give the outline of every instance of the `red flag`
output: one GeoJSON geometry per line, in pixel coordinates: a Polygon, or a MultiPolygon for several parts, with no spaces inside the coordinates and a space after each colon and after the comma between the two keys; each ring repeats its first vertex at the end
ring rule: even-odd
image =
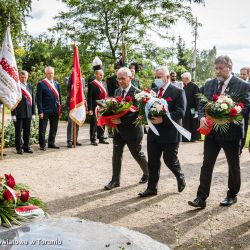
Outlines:
{"type": "Polygon", "coordinates": [[[69,115],[72,120],[79,125],[83,124],[86,118],[86,104],[83,89],[82,79],[80,66],[79,61],[78,50],[77,46],[74,46],[74,56],[73,60],[72,77],[72,81],[70,99],[70,111],[69,115]]]}

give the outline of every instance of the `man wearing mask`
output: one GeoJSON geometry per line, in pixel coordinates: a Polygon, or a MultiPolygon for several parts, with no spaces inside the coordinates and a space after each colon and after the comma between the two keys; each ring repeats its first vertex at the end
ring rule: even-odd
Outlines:
{"type": "Polygon", "coordinates": [[[46,78],[39,82],[37,86],[37,103],[39,118],[39,140],[40,150],[44,151],[46,150],[45,145],[45,136],[48,120],[50,121],[50,128],[48,142],[48,148],[59,149],[59,146],[55,145],[55,139],[57,131],[58,126],[58,122],[61,115],[61,98],[60,87],[58,82],[54,80],[54,68],[49,66],[45,68],[46,78]]]}
{"type": "Polygon", "coordinates": [[[14,121],[15,125],[15,145],[17,153],[18,154],[23,154],[23,152],[28,153],[33,153],[33,152],[30,148],[29,142],[30,134],[31,122],[32,118],[35,118],[35,101],[33,87],[32,85],[27,83],[28,77],[28,72],[24,70],[23,70],[19,72],[19,75],[20,85],[22,93],[22,98],[21,100],[15,109],[11,112],[12,116],[12,120],[14,121]],[[23,144],[22,141],[22,131],[23,133],[23,144]]]}
{"type": "Polygon", "coordinates": [[[97,69],[99,70],[95,70],[95,80],[88,84],[88,92],[87,97],[88,109],[88,113],[90,116],[90,137],[91,145],[96,146],[98,146],[97,139],[98,138],[99,139],[99,143],[104,144],[109,144],[109,142],[105,140],[104,135],[104,131],[105,127],[97,126],[97,119],[95,114],[95,110],[97,105],[97,100],[105,99],[107,96],[107,92],[102,83],[103,77],[104,77],[104,73],[102,69],[97,69]]]}
{"type": "MultiPolygon", "coordinates": [[[[146,183],[148,179],[148,166],[145,154],[141,151],[142,147],[143,131],[141,126],[135,126],[134,122],[139,114],[136,112],[130,112],[124,116],[120,118],[110,120],[115,124],[117,124],[118,132],[114,133],[113,142],[113,151],[112,164],[113,168],[112,178],[110,182],[104,187],[106,190],[110,190],[116,187],[120,187],[120,178],[122,158],[123,152],[125,145],[127,145],[134,159],[136,160],[143,172],[143,175],[138,183],[146,183]]],[[[118,70],[117,74],[117,78],[119,82],[119,88],[115,92],[115,96],[120,96],[124,98],[128,96],[132,98],[134,104],[136,107],[136,102],[135,97],[136,91],[131,83],[132,73],[128,68],[124,67],[118,70]]]]}
{"type": "MultiPolygon", "coordinates": [[[[167,166],[175,176],[177,180],[178,192],[182,192],[186,186],[184,174],[181,169],[180,163],[178,159],[178,153],[179,143],[181,139],[181,135],[173,124],[165,114],[165,116],[152,117],[151,121],[155,126],[159,133],[159,136],[154,133],[150,128],[148,133],[147,142],[149,177],[147,189],[143,192],[139,193],[139,197],[145,197],[157,195],[157,186],[160,175],[161,157],[163,153],[163,160],[167,166]]],[[[186,107],[186,100],[184,90],[170,84],[170,75],[167,67],[159,67],[155,73],[155,82],[156,88],[152,89],[157,93],[158,98],[163,98],[167,101],[168,107],[168,111],[171,117],[176,123],[181,124],[181,120],[184,116],[186,107]]]]}

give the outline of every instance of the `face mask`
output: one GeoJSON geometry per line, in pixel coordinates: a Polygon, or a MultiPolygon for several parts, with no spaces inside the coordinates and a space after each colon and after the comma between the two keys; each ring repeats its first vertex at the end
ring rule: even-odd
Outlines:
{"type": "Polygon", "coordinates": [[[164,84],[162,79],[155,79],[154,84],[155,82],[155,85],[159,88],[161,88],[164,84]]]}

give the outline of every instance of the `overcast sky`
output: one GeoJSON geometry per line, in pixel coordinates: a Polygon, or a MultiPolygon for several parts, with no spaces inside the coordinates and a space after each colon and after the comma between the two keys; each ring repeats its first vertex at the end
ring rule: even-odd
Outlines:
{"type": "MultiPolygon", "coordinates": [[[[235,1],[225,0],[206,0],[206,4],[205,7],[201,5],[193,5],[193,14],[197,17],[199,22],[202,23],[202,27],[199,27],[198,32],[199,36],[197,42],[197,49],[201,50],[204,49],[210,49],[215,45],[217,49],[217,55],[229,55],[233,61],[233,71],[237,73],[242,66],[250,66],[250,30],[249,13],[250,0],[239,0],[235,1]]],[[[57,11],[65,10],[65,6],[60,1],[54,0],[39,0],[41,1],[34,0],[32,6],[32,11],[31,15],[33,18],[28,20],[27,25],[27,31],[33,35],[37,35],[47,31],[47,28],[52,26],[55,22],[52,18],[59,12],[57,11]]],[[[191,48],[193,39],[192,30],[189,26],[181,22],[172,31],[177,37],[179,34],[184,38],[187,47],[191,48]]]]}

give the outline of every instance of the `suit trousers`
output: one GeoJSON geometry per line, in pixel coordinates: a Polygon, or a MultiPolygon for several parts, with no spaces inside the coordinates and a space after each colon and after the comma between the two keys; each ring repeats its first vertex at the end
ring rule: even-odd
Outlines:
{"type": "Polygon", "coordinates": [[[149,176],[148,185],[148,189],[155,191],[157,190],[157,186],[159,179],[160,175],[161,157],[162,153],[164,162],[166,165],[171,171],[175,176],[179,180],[183,175],[180,164],[177,154],[178,154],[179,142],[173,143],[159,143],[155,141],[150,141],[148,140],[147,144],[148,160],[149,176]]]}
{"type": "Polygon", "coordinates": [[[50,113],[48,114],[44,113],[44,115],[43,119],[39,119],[39,143],[40,147],[45,147],[46,142],[45,141],[45,135],[48,121],[49,119],[50,124],[50,128],[48,141],[48,145],[54,145],[55,143],[55,139],[57,132],[59,118],[59,114],[57,113],[50,113]]]}
{"type": "Polygon", "coordinates": [[[92,142],[96,141],[97,137],[99,140],[104,140],[104,134],[105,126],[101,127],[102,126],[97,126],[97,119],[95,115],[92,115],[90,118],[90,138],[91,142],[92,142]]]}
{"type": "Polygon", "coordinates": [[[15,144],[16,150],[21,150],[22,148],[26,150],[29,149],[30,127],[31,129],[31,118],[17,118],[16,122],[15,123],[15,144]],[[22,131],[23,133],[23,144],[22,141],[22,131]]]}
{"type": "MultiPolygon", "coordinates": [[[[67,132],[67,143],[73,143],[73,139],[74,127],[74,123],[72,119],[68,116],[67,132]]],[[[79,125],[77,123],[76,125],[76,141],[77,141],[79,129],[79,125]]]]}
{"type": "Polygon", "coordinates": [[[112,161],[113,173],[112,180],[115,181],[119,182],[120,180],[121,167],[123,152],[125,145],[127,145],[129,149],[129,150],[133,157],[137,162],[142,170],[144,175],[148,175],[148,165],[145,154],[141,151],[142,149],[142,137],[125,139],[126,138],[121,137],[120,133],[115,133],[114,137],[113,138],[113,154],[112,161]]]}
{"type": "Polygon", "coordinates": [[[217,140],[213,138],[206,137],[204,143],[204,153],[203,164],[201,168],[200,179],[200,184],[197,192],[197,196],[205,200],[209,197],[212,175],[216,159],[222,147],[226,156],[229,168],[228,183],[228,188],[227,197],[232,198],[236,197],[240,189],[241,182],[240,173],[239,157],[240,143],[240,139],[236,141],[223,141],[217,140]]]}

